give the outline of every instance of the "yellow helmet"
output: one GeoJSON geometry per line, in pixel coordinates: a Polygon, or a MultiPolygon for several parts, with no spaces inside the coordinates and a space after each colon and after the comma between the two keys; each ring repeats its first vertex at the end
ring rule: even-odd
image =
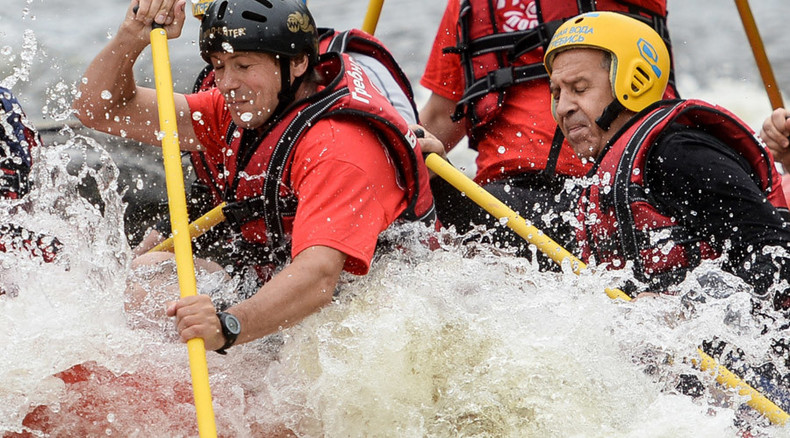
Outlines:
{"type": "Polygon", "coordinates": [[[564,50],[575,48],[591,48],[603,50],[611,54],[610,79],[614,96],[624,107],[631,111],[638,112],[662,98],[668,82],[670,70],[670,55],[664,42],[657,32],[646,24],[623,14],[612,12],[592,12],[579,15],[563,23],[555,33],[544,56],[544,65],[551,76],[554,57],[564,50]]]}

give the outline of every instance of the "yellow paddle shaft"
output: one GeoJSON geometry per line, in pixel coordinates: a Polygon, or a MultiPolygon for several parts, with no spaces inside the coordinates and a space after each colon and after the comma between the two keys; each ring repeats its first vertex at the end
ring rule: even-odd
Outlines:
{"type": "MultiPolygon", "coordinates": [[[[573,272],[578,274],[588,266],[534,226],[527,223],[524,218],[503,203],[435,153],[430,153],[426,159],[426,166],[468,197],[474,202],[531,244],[535,245],[539,250],[558,264],[562,264],[563,260],[569,260],[572,265],[573,272]]],[[[629,299],[625,293],[617,289],[607,288],[606,293],[612,298],[618,298],[629,299]]]]}
{"type": "MultiPolygon", "coordinates": [[[[189,224],[189,231],[190,240],[200,236],[216,225],[224,221],[225,217],[222,208],[227,204],[223,202],[218,206],[214,208],[193,222],[189,224]]],[[[162,251],[173,251],[174,243],[174,238],[171,237],[152,248],[149,252],[162,251]]]]}
{"type": "MultiPolygon", "coordinates": [[[[560,265],[565,258],[573,263],[574,273],[579,274],[582,270],[586,269],[586,265],[532,225],[528,225],[524,219],[511,209],[435,153],[430,153],[426,159],[427,167],[447,181],[477,204],[499,220],[506,220],[507,226],[530,243],[535,245],[550,258],[560,265]]],[[[746,403],[767,417],[772,423],[783,425],[788,421],[788,415],[782,409],[761,394],[700,349],[697,350],[701,358],[700,369],[704,371],[709,370],[716,374],[716,379],[718,383],[737,390],[740,395],[748,395],[751,399],[746,403]]],[[[614,288],[608,288],[604,290],[611,299],[619,298],[630,302],[631,298],[621,290],[614,288]]]]}
{"type": "MultiPolygon", "coordinates": [[[[192,257],[191,242],[188,231],[189,226],[177,128],[177,122],[166,32],[163,28],[154,28],[150,34],[160,123],[160,127],[171,224],[174,239],[175,257],[181,297],[196,295],[197,291],[194,266],[192,257]]],[[[204,343],[202,338],[194,338],[187,342],[199,432],[201,438],[217,436],[210,389],[204,343]]]]}
{"type": "Polygon", "coordinates": [[[749,397],[747,404],[764,415],[774,424],[781,425],[785,425],[790,417],[778,406],[742,380],[736,375],[723,366],[717,363],[715,359],[708,355],[700,349],[696,350],[701,357],[701,361],[698,365],[702,371],[709,371],[715,378],[718,383],[727,387],[737,390],[739,395],[749,397]]]}
{"type": "Polygon", "coordinates": [[[377,25],[381,12],[383,6],[384,0],[370,0],[364,21],[361,29],[371,35],[374,35],[377,25]]]}

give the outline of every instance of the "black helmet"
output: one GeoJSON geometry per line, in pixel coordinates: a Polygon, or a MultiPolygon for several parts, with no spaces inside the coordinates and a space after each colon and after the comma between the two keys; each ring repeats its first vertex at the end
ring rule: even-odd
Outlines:
{"type": "Polygon", "coordinates": [[[304,54],[308,56],[310,64],[315,64],[318,54],[318,39],[315,21],[302,0],[217,0],[210,5],[202,19],[199,42],[202,57],[208,62],[210,53],[214,52],[241,51],[262,52],[282,55],[291,58],[304,54]]]}

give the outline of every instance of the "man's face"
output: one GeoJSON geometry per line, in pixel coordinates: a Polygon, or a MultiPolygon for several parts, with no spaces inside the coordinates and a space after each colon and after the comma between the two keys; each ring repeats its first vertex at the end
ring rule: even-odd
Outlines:
{"type": "Polygon", "coordinates": [[[552,73],[550,79],[550,86],[555,119],[568,142],[581,159],[594,159],[599,155],[606,143],[628,118],[621,113],[608,131],[602,130],[595,122],[596,118],[600,117],[606,107],[614,100],[609,75],[609,70],[604,64],[605,57],[602,51],[593,49],[580,48],[563,51],[556,55],[552,64],[552,73]]]}
{"type": "Polygon", "coordinates": [[[211,62],[214,68],[217,87],[225,97],[226,104],[236,125],[245,129],[254,129],[260,127],[268,120],[278,103],[277,95],[281,88],[280,69],[278,61],[273,55],[254,52],[219,52],[211,54],[211,62]]]}

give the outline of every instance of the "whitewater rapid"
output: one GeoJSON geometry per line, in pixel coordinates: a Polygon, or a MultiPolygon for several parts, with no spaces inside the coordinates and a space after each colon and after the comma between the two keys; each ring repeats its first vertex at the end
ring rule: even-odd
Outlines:
{"type": "MultiPolygon", "coordinates": [[[[275,336],[231,349],[228,355],[207,354],[217,425],[221,436],[246,437],[290,429],[299,436],[556,437],[737,437],[748,427],[756,436],[789,437],[788,430],[771,425],[745,405],[745,399],[725,390],[693,366],[697,348],[704,340],[719,339],[741,348],[754,366],[773,359],[770,340],[783,336],[781,324],[752,316],[748,287],[712,262],[702,265],[681,286],[679,295],[626,303],[609,299],[602,290],[621,281],[626,273],[591,270],[583,274],[539,272],[529,261],[470,243],[449,232],[427,237],[424,229],[406,231],[397,252],[380,255],[366,277],[344,276],[336,303],[275,336]],[[677,392],[682,374],[697,376],[705,390],[696,400],[677,392]],[[720,287],[705,290],[699,282],[717,276],[720,287]],[[439,240],[439,249],[427,249],[424,241],[439,240]]],[[[196,437],[186,346],[177,341],[170,320],[151,320],[125,311],[123,291],[130,276],[131,254],[124,225],[124,191],[148,188],[150,181],[141,176],[131,187],[119,186],[120,171],[105,145],[65,129],[62,140],[36,151],[32,193],[20,201],[0,200],[0,223],[13,223],[57,238],[64,244],[59,258],[51,265],[20,254],[0,252],[0,282],[7,293],[0,300],[0,434],[41,429],[44,436],[196,437]],[[98,189],[99,199],[85,198],[79,190],[87,182],[98,189]]],[[[12,8],[0,12],[2,84],[18,92],[29,114],[66,126],[78,75],[118,23],[124,2],[92,2],[94,14],[67,9],[83,7],[67,0],[15,0],[12,8]],[[57,19],[64,9],[86,20],[79,29],[71,21],[57,19]]],[[[684,51],[704,39],[726,37],[727,15],[711,30],[676,28],[681,94],[723,104],[757,129],[768,110],[764,90],[748,75],[699,81],[698,72],[727,66],[705,61],[683,72],[683,63],[695,59],[684,51]]],[[[399,21],[382,20],[382,37],[405,63],[410,77],[417,79],[442,7],[433,3],[412,7],[384,9],[399,21]],[[407,18],[417,20],[418,34],[407,18]]],[[[336,13],[330,24],[342,28],[359,21],[349,3],[312,0],[320,14],[336,13]]],[[[201,65],[189,36],[176,52],[176,73],[190,79],[201,65]]],[[[452,157],[472,173],[473,153],[459,150],[452,157]]],[[[199,289],[218,288],[214,278],[199,276],[199,289]]],[[[416,88],[421,101],[427,97],[425,89],[416,88]]],[[[777,362],[780,373],[789,373],[784,364],[777,362]]],[[[677,4],[673,11],[693,7],[677,4]]]]}
{"type": "MultiPolygon", "coordinates": [[[[742,398],[718,389],[711,376],[698,371],[690,364],[701,341],[716,337],[739,345],[756,364],[762,360],[776,328],[768,325],[768,335],[760,336],[764,322],[753,318],[748,292],[737,287],[739,281],[708,263],[688,278],[679,296],[625,302],[608,299],[603,288],[620,281],[621,272],[589,271],[583,274],[539,272],[530,261],[468,242],[448,231],[437,235],[418,227],[399,231],[399,250],[378,256],[368,276],[344,276],[336,302],[298,325],[272,337],[231,349],[227,356],[207,353],[217,424],[222,436],[251,436],[288,427],[299,436],[547,436],[551,437],[738,436],[735,417],[767,436],[783,436],[785,431],[750,413],[742,398]],[[697,400],[677,393],[675,388],[682,373],[696,375],[708,389],[697,400]],[[705,291],[698,286],[698,275],[716,275],[735,287],[705,291]],[[435,250],[424,244],[432,238],[441,244],[435,250]]],[[[59,237],[64,246],[56,263],[46,264],[18,254],[0,253],[3,285],[14,285],[14,293],[0,296],[0,336],[7,341],[0,353],[0,431],[21,431],[24,418],[36,407],[46,406],[49,436],[192,436],[196,434],[185,345],[178,342],[170,320],[141,325],[137,314],[124,312],[124,292],[131,257],[121,222],[124,205],[115,187],[118,171],[111,160],[76,177],[64,171],[74,148],[103,155],[100,144],[78,136],[66,144],[40,149],[34,173],[36,189],[23,201],[5,201],[4,220],[59,237]],[[75,193],[80,178],[94,178],[103,195],[99,206],[91,204],[75,193]],[[80,380],[52,376],[76,365],[92,370],[80,380]]],[[[204,289],[216,286],[204,275],[198,279],[204,289]]]]}

